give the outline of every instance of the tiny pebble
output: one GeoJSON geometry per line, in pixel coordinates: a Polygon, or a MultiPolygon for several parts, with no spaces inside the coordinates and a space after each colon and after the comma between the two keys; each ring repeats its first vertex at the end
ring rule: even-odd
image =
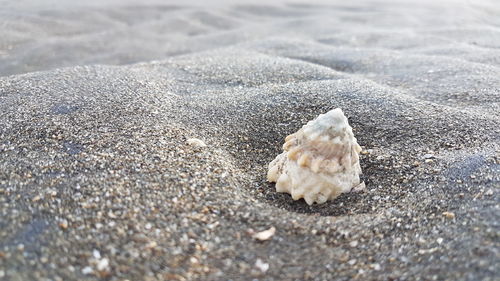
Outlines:
{"type": "Polygon", "coordinates": [[[455,218],[455,214],[452,212],[446,212],[448,211],[442,213],[442,215],[448,219],[453,219],[455,218]]]}
{"type": "Polygon", "coordinates": [[[97,265],[97,270],[100,271],[104,271],[108,270],[109,264],[109,260],[106,258],[104,258],[100,260],[97,265]]]}
{"type": "Polygon", "coordinates": [[[152,249],[157,247],[157,243],[156,241],[152,241],[148,243],[145,247],[147,249],[152,249]]]}
{"type": "Polygon", "coordinates": [[[269,267],[269,264],[264,262],[260,259],[258,258],[255,263],[255,267],[259,269],[260,271],[264,273],[268,271],[269,267]]]}
{"type": "Polygon", "coordinates": [[[86,267],[82,269],[82,273],[85,275],[91,274],[93,271],[93,269],[89,266],[86,267]]]}
{"type": "Polygon", "coordinates": [[[68,227],[68,222],[66,220],[62,220],[59,224],[59,227],[63,229],[67,229],[68,227]]]}

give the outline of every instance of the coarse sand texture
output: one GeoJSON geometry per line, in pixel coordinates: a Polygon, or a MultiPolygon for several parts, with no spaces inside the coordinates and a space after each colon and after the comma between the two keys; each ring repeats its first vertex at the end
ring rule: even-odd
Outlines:
{"type": "Polygon", "coordinates": [[[500,6],[497,0],[360,0],[356,1],[334,0],[136,0],[34,1],[0,0],[0,280],[180,281],[367,280],[437,280],[498,281],[500,274],[500,6]]]}

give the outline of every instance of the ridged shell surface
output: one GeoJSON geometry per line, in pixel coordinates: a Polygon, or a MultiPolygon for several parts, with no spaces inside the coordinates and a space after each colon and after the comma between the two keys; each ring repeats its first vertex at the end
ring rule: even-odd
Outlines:
{"type": "Polygon", "coordinates": [[[360,183],[361,168],[359,162],[359,153],[361,149],[356,140],[346,118],[341,109],[337,108],[319,116],[302,127],[299,131],[286,137],[283,147],[284,152],[279,155],[270,163],[267,178],[271,182],[276,182],[276,191],[289,193],[295,201],[302,198],[310,205],[314,203],[320,204],[336,198],[342,193],[349,192],[353,189],[358,190],[364,188],[364,183],[360,183]]]}

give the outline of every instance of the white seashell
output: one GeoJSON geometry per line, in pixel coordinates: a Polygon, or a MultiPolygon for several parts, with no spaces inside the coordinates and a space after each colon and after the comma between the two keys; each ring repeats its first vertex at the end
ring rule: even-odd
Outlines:
{"type": "Polygon", "coordinates": [[[271,182],[276,182],[276,191],[289,193],[295,201],[303,197],[308,205],[315,203],[320,204],[336,198],[342,193],[363,189],[365,183],[360,183],[361,168],[359,162],[359,153],[361,149],[356,140],[346,118],[341,109],[337,108],[319,116],[302,127],[299,131],[286,137],[283,147],[284,152],[279,155],[270,163],[267,178],[271,182]]]}

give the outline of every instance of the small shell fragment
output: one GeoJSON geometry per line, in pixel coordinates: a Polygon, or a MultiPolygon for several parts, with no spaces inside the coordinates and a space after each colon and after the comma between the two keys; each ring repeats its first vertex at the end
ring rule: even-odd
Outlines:
{"type": "Polygon", "coordinates": [[[188,145],[196,147],[206,147],[206,145],[202,140],[195,138],[188,138],[190,139],[186,139],[188,140],[186,141],[188,145]]]}
{"type": "Polygon", "coordinates": [[[253,238],[262,241],[269,240],[275,233],[276,232],[276,228],[274,227],[272,227],[268,229],[260,232],[258,232],[252,235],[253,238]]]}

